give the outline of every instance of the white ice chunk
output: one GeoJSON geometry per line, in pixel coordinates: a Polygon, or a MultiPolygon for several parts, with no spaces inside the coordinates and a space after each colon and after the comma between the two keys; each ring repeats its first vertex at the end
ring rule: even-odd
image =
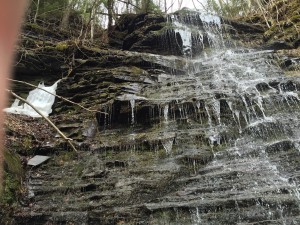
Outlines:
{"type": "MultiPolygon", "coordinates": [[[[26,100],[30,103],[37,109],[45,116],[47,117],[52,111],[52,105],[54,104],[57,85],[60,80],[56,81],[52,86],[46,87],[43,82],[40,83],[37,88],[29,92],[29,94],[26,100]]],[[[4,109],[5,112],[9,113],[27,115],[33,117],[41,117],[32,107],[25,103],[20,105],[19,104],[20,101],[17,98],[12,105],[8,108],[4,109]]]]}

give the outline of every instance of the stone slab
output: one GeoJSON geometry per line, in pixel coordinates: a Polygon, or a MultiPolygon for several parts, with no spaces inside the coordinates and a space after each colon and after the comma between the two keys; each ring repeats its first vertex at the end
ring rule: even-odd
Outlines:
{"type": "Polygon", "coordinates": [[[29,160],[27,164],[31,166],[37,166],[47,161],[50,157],[48,156],[37,155],[35,156],[29,160]]]}

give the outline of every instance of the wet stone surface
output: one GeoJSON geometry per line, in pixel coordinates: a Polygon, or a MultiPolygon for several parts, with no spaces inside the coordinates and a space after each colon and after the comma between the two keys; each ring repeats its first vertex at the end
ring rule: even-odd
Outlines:
{"type": "MultiPolygon", "coordinates": [[[[88,148],[77,155],[71,152],[60,152],[46,164],[28,172],[29,205],[21,210],[15,217],[19,224],[36,223],[37,214],[41,217],[40,221],[50,221],[55,224],[70,222],[76,224],[179,224],[280,224],[297,224],[299,212],[298,186],[299,178],[297,170],[299,161],[299,121],[298,78],[290,79],[285,78],[280,69],[272,64],[272,54],[268,52],[245,51],[241,53],[226,49],[221,55],[186,61],[187,73],[179,75],[147,73],[153,82],[139,82],[118,92],[115,100],[106,106],[107,116],[102,115],[97,118],[98,127],[94,135],[88,135],[93,123],[89,122],[81,128],[85,138],[81,139],[88,148]]],[[[78,129],[78,126],[63,126],[69,129],[78,129]]]]}
{"type": "MultiPolygon", "coordinates": [[[[16,224],[152,224],[192,225],[197,224],[213,225],[224,224],[300,224],[299,169],[300,101],[299,97],[300,83],[299,76],[288,77],[277,63],[278,57],[271,51],[261,51],[239,48],[229,49],[216,37],[210,50],[205,48],[199,57],[162,56],[153,54],[122,51],[98,52],[99,55],[87,61],[79,67],[74,75],[63,81],[58,90],[59,94],[92,109],[100,110],[108,114],[85,112],[74,106],[59,101],[55,104],[53,119],[61,121],[60,128],[78,144],[80,150],[77,154],[64,148],[52,155],[47,163],[26,172],[27,204],[21,205],[14,215],[16,224]],[[113,57],[115,65],[110,64],[113,57]]],[[[205,29],[213,29],[216,24],[205,29]]]]}

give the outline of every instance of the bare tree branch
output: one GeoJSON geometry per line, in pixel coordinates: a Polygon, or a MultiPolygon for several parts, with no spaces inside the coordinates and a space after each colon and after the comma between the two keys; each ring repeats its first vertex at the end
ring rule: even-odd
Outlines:
{"type": "MultiPolygon", "coordinates": [[[[95,14],[99,15],[103,15],[108,16],[109,14],[108,13],[100,12],[96,12],[95,14]]],[[[124,14],[122,14],[115,14],[115,16],[120,16],[124,14]]]]}
{"type": "MultiPolygon", "coordinates": [[[[205,7],[205,5],[199,0],[196,1],[201,5],[203,9],[207,12],[209,11],[207,7],[205,7]]],[[[194,1],[195,0],[193,0],[193,4],[195,4],[194,1]]]]}
{"type": "Polygon", "coordinates": [[[29,102],[16,94],[12,91],[10,90],[6,90],[9,92],[15,97],[23,102],[27,104],[42,117],[48,122],[48,124],[52,126],[65,141],[67,141],[74,151],[77,152],[77,150],[71,141],[73,140],[69,138],[64,135],[59,129],[50,119],[46,117],[35,107],[29,102]]]}
{"type": "Polygon", "coordinates": [[[198,10],[194,1],[195,0],[192,0],[193,5],[196,10],[198,10]]]}
{"type": "Polygon", "coordinates": [[[175,1],[173,1],[170,6],[168,9],[167,7],[166,14],[168,10],[169,12],[169,9],[171,9],[175,3],[175,1]]]}
{"type": "Polygon", "coordinates": [[[141,8],[131,2],[127,2],[122,0],[118,0],[116,1],[122,2],[122,3],[131,5],[137,9],[141,10],[139,9],[141,8]]]}

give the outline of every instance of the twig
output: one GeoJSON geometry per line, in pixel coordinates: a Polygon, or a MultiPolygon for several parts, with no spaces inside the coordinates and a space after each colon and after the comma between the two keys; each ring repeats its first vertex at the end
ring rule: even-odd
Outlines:
{"type": "Polygon", "coordinates": [[[74,151],[77,152],[77,150],[71,141],[72,139],[69,138],[64,135],[59,129],[50,119],[46,117],[34,106],[29,102],[23,98],[14,93],[12,90],[6,90],[9,92],[15,97],[23,102],[27,104],[42,117],[52,126],[65,141],[67,141],[74,151]]]}
{"type": "Polygon", "coordinates": [[[197,1],[203,8],[207,13],[208,11],[208,10],[200,0],[197,0],[197,1]]]}
{"type": "MultiPolygon", "coordinates": [[[[94,14],[97,14],[106,16],[110,15],[107,13],[101,12],[97,12],[94,14]]],[[[120,16],[124,14],[115,14],[116,16],[120,16]]]]}
{"type": "Polygon", "coordinates": [[[168,9],[167,7],[166,14],[168,12],[170,8],[172,8],[175,3],[175,1],[173,2],[172,3],[168,9]]]}
{"type": "Polygon", "coordinates": [[[116,1],[121,2],[125,4],[128,4],[134,7],[139,10],[141,10],[141,8],[134,4],[130,2],[126,2],[122,0],[118,0],[116,1]]]}
{"type": "Polygon", "coordinates": [[[12,79],[8,79],[8,80],[18,83],[26,84],[26,85],[37,88],[46,92],[60,99],[70,103],[73,104],[74,104],[80,107],[85,110],[89,111],[90,112],[96,112],[107,115],[109,113],[102,112],[97,110],[93,110],[86,108],[83,106],[70,100],[58,95],[52,93],[44,89],[32,84],[28,83],[24,81],[16,80],[12,79]]]}

